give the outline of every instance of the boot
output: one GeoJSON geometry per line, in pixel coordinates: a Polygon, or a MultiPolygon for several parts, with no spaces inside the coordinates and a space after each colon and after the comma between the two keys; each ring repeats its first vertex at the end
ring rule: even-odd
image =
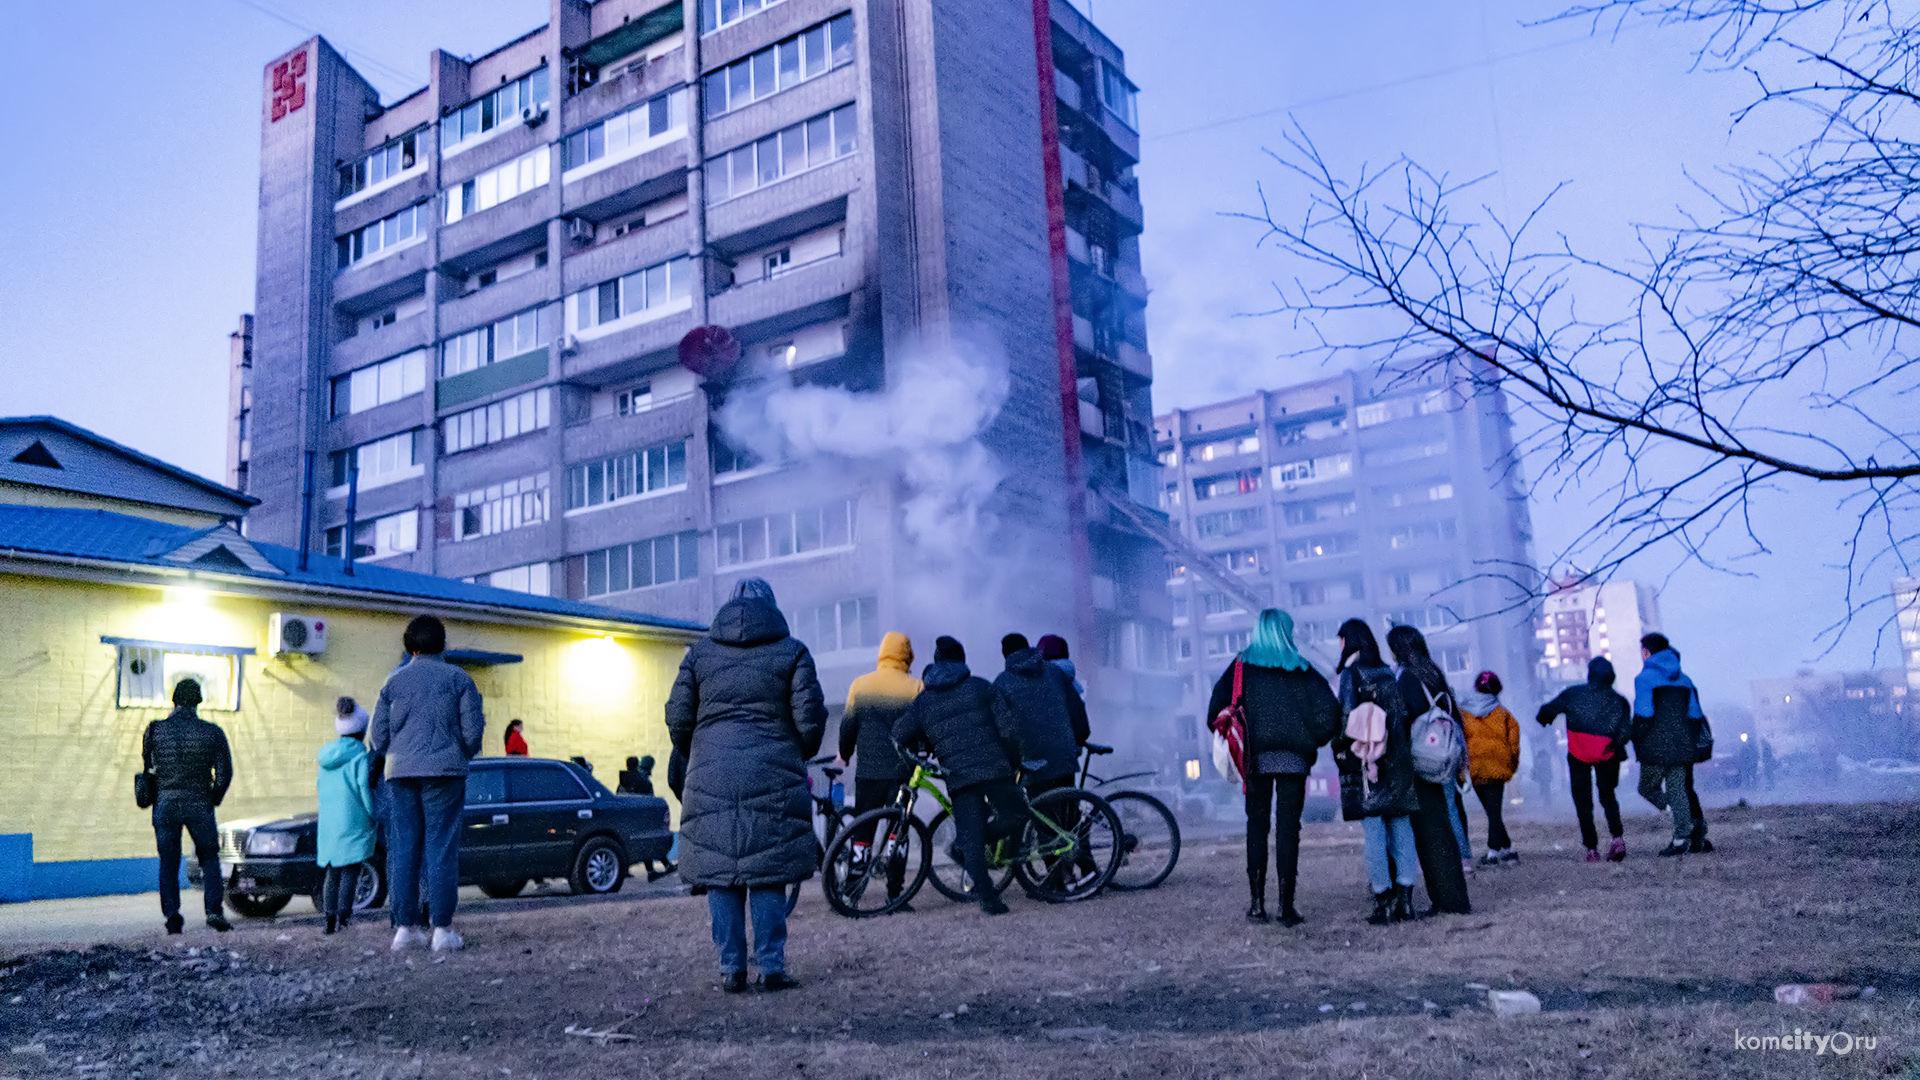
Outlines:
{"type": "Polygon", "coordinates": [[[1247,921],[1255,923],[1266,923],[1270,920],[1265,906],[1266,892],[1266,876],[1264,868],[1257,870],[1249,869],[1248,878],[1251,901],[1246,915],[1247,921]]]}
{"type": "Polygon", "coordinates": [[[340,914],[337,921],[337,926],[339,930],[344,931],[350,926],[352,914],[350,910],[340,914]]]}
{"type": "Polygon", "coordinates": [[[323,934],[330,935],[335,933],[337,924],[336,916],[330,913],[325,916],[323,934]]]}
{"type": "Polygon", "coordinates": [[[1696,822],[1690,834],[1688,849],[1690,853],[1710,853],[1715,849],[1706,836],[1706,826],[1704,822],[1696,822]]]}
{"type": "Polygon", "coordinates": [[[1394,923],[1412,921],[1414,917],[1412,906],[1413,887],[1409,885],[1396,885],[1393,890],[1392,906],[1390,918],[1394,923]]]}
{"type": "Polygon", "coordinates": [[[1397,892],[1396,888],[1390,887],[1388,890],[1373,894],[1373,909],[1365,921],[1372,925],[1385,925],[1392,921],[1392,911],[1397,892]]]}
{"type": "Polygon", "coordinates": [[[1298,926],[1305,921],[1295,908],[1294,904],[1295,884],[1295,877],[1286,877],[1281,883],[1281,894],[1282,908],[1279,920],[1282,925],[1289,927],[1298,926]]]}

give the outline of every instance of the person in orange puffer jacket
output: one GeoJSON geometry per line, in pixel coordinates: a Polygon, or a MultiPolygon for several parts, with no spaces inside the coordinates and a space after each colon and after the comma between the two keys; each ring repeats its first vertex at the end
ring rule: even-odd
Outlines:
{"type": "Polygon", "coordinates": [[[1495,673],[1483,670],[1475,679],[1472,693],[1460,695],[1459,707],[1467,746],[1470,775],[1474,790],[1488,818],[1487,849],[1481,861],[1486,865],[1518,862],[1502,816],[1505,784],[1516,775],[1520,753],[1520,731],[1517,721],[1497,699],[1503,685],[1495,673]]]}

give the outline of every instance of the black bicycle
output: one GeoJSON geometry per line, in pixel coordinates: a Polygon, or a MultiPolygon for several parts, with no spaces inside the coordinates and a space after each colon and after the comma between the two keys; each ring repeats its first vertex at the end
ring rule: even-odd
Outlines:
{"type": "Polygon", "coordinates": [[[1092,757],[1113,753],[1112,747],[1089,743],[1084,746],[1079,787],[1096,793],[1103,797],[1120,819],[1123,834],[1120,863],[1107,886],[1123,891],[1149,889],[1161,884],[1172,872],[1178,860],[1181,847],[1181,834],[1175,815],[1161,800],[1146,792],[1135,790],[1105,791],[1101,789],[1127,780],[1155,775],[1150,771],[1140,771],[1104,779],[1090,774],[1092,757]]]}
{"type": "MultiPolygon", "coordinates": [[[[822,857],[821,868],[825,867],[825,853],[833,847],[836,839],[856,815],[844,802],[844,798],[836,801],[837,780],[845,772],[844,767],[833,765],[837,757],[829,755],[810,760],[806,763],[809,767],[808,786],[822,857]],[[816,790],[811,770],[818,766],[825,777],[824,792],[816,790]]],[[[792,883],[788,891],[787,913],[791,915],[798,903],[804,881],[792,883]]]]}

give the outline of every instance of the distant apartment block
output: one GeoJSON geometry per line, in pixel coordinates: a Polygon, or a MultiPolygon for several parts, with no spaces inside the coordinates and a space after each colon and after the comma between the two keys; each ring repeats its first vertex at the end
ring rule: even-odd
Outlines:
{"type": "Polygon", "coordinates": [[[1542,650],[1541,681],[1550,688],[1586,682],[1588,662],[1595,657],[1607,658],[1615,667],[1617,687],[1629,687],[1642,666],[1639,638],[1661,629],[1657,592],[1652,587],[1630,581],[1601,584],[1568,580],[1552,584],[1534,628],[1542,650]]]}

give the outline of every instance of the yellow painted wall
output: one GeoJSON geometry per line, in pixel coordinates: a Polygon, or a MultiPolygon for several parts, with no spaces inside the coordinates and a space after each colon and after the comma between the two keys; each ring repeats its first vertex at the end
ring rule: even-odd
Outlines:
{"type": "MultiPolygon", "coordinates": [[[[202,711],[202,716],[224,727],[232,747],[236,778],[218,816],[223,821],[312,810],[318,747],[333,737],[333,703],[340,694],[353,695],[371,711],[383,681],[401,657],[402,614],[189,590],[109,585],[0,574],[0,833],[33,833],[36,862],[142,857],[154,854],[148,813],[134,807],[131,776],[140,768],[141,733],[167,710],[115,707],[116,648],[99,641],[103,635],[179,643],[254,647],[258,655],[246,657],[239,712],[202,711]],[[278,610],[327,619],[328,651],[320,656],[267,657],[267,617],[278,610]]],[[[499,754],[507,720],[522,718],[535,756],[586,756],[610,788],[627,755],[654,755],[656,787],[662,794],[669,748],[662,711],[685,647],[669,641],[447,619],[449,646],[521,654],[523,663],[473,669],[487,716],[486,755],[499,754]]]]}

